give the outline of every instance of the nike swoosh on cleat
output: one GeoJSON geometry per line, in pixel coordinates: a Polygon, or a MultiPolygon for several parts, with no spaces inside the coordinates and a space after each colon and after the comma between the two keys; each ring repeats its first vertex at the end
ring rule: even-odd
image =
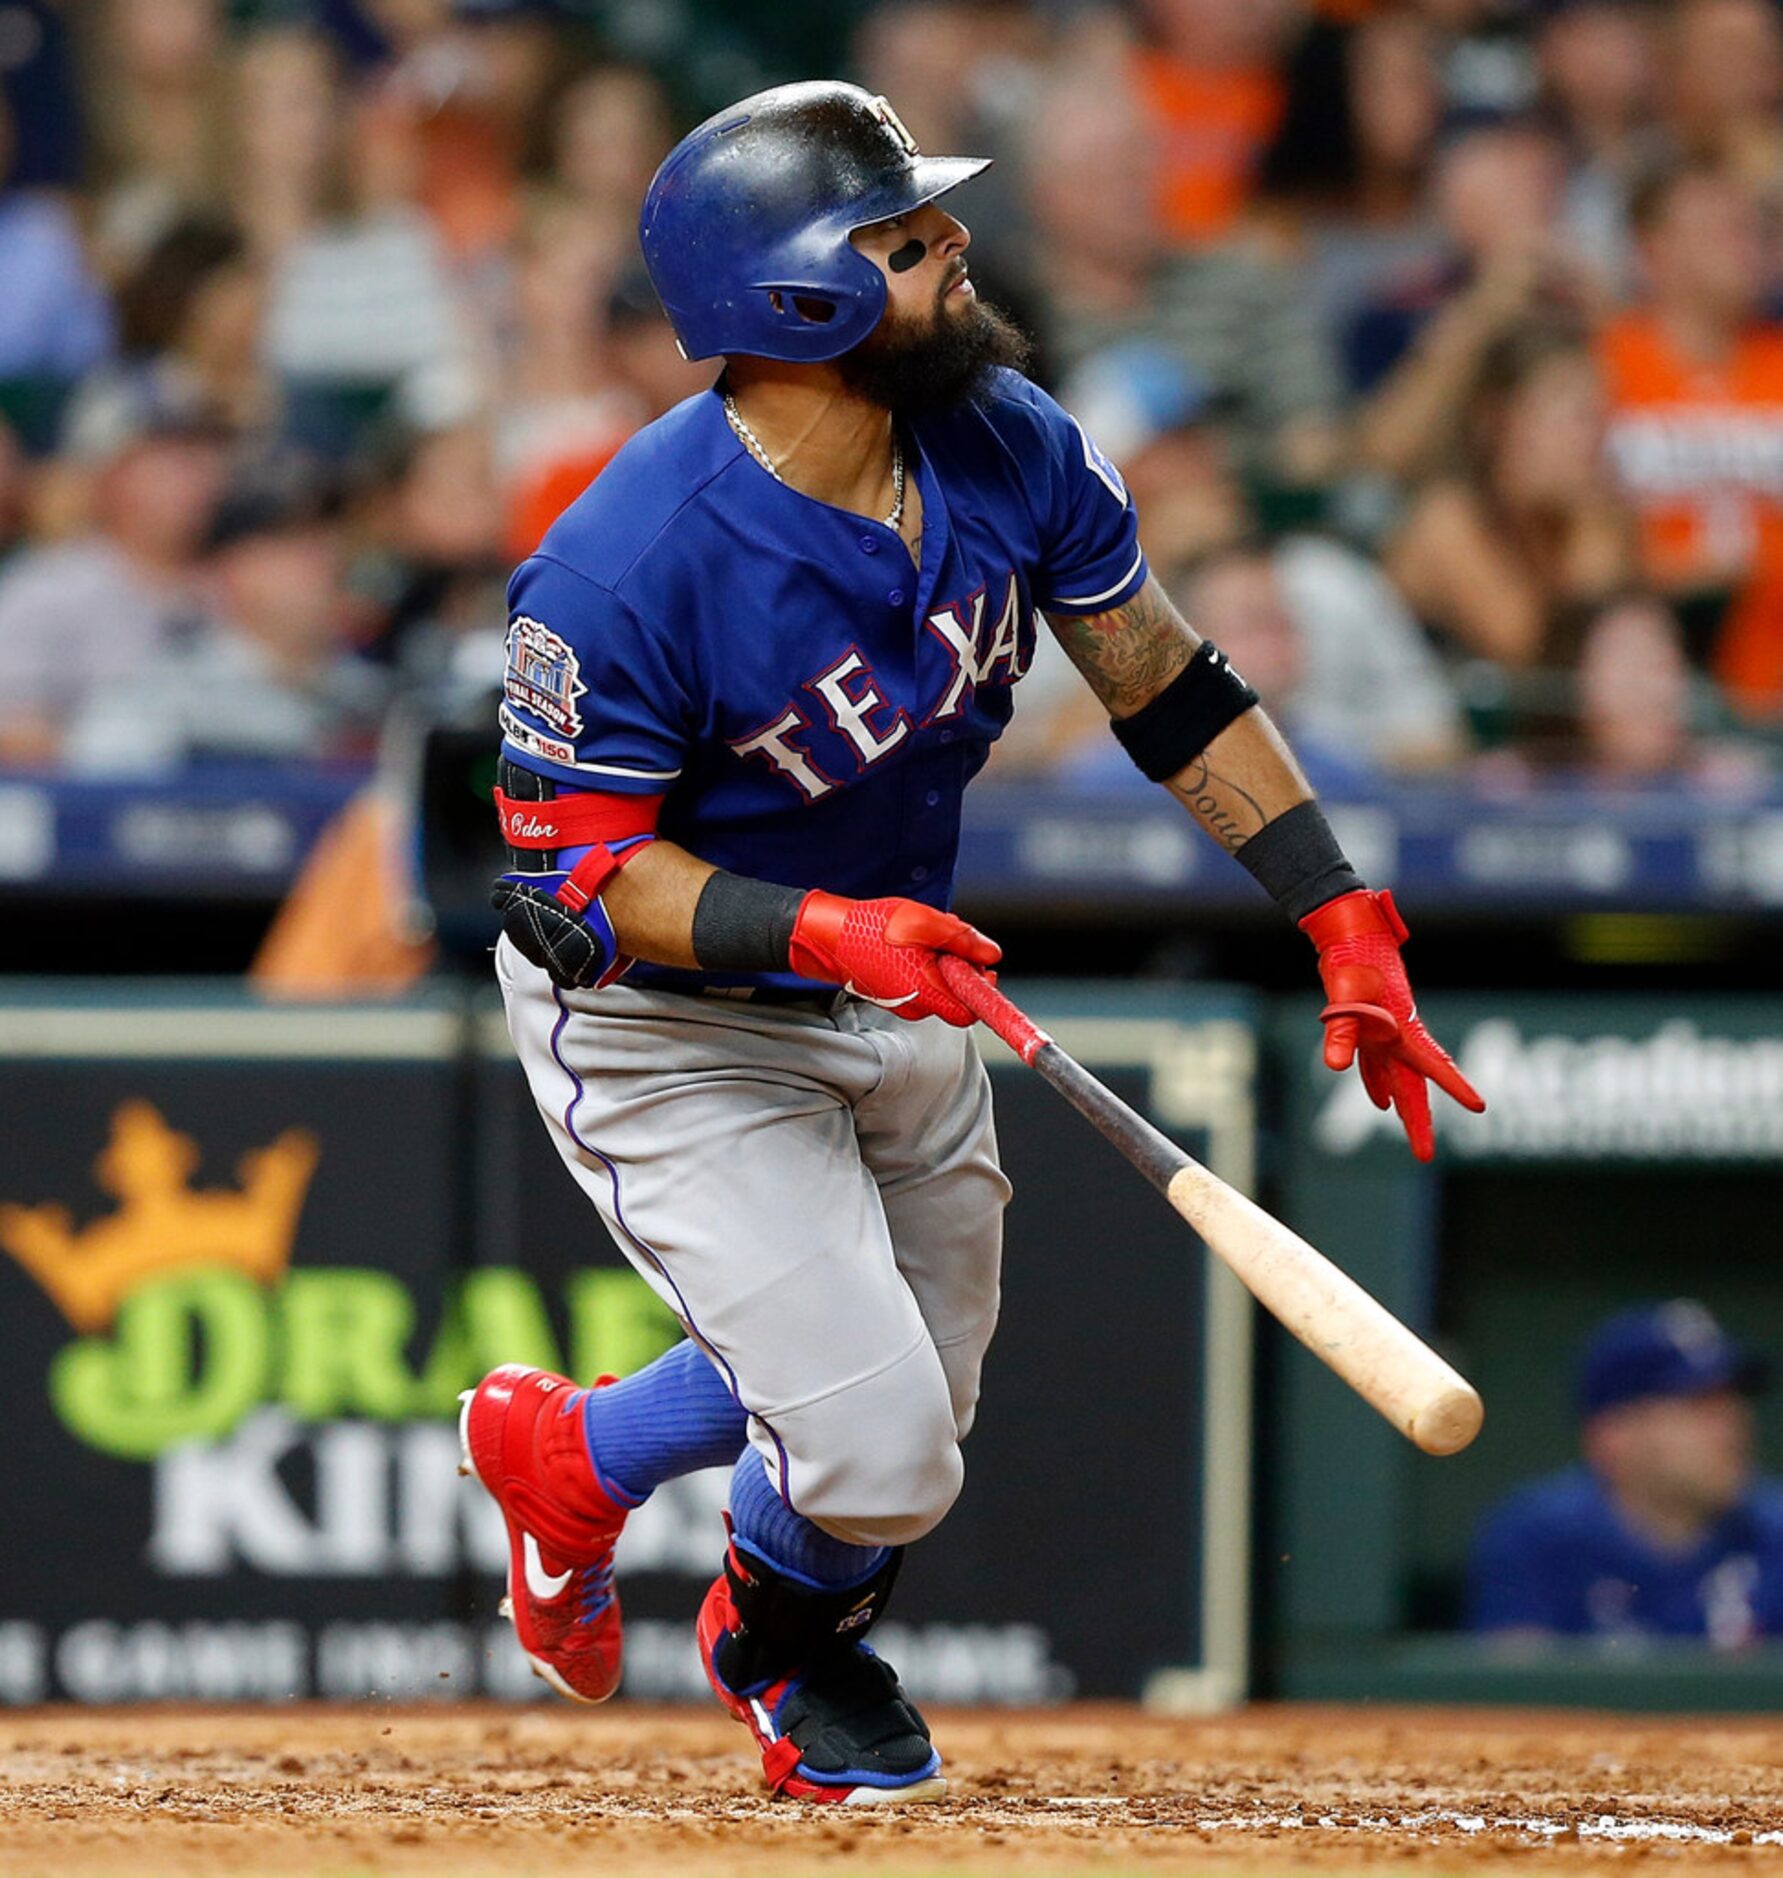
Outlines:
{"type": "Polygon", "coordinates": [[[844,992],[880,1008],[895,1010],[915,1000],[921,993],[914,991],[900,998],[894,999],[877,998],[860,990],[851,979],[844,984],[844,992]]]}
{"type": "Polygon", "coordinates": [[[531,1595],[543,1601],[550,1601],[561,1595],[573,1577],[573,1568],[553,1576],[544,1570],[539,1546],[534,1536],[527,1532],[523,1537],[523,1563],[526,1586],[531,1595]]]}

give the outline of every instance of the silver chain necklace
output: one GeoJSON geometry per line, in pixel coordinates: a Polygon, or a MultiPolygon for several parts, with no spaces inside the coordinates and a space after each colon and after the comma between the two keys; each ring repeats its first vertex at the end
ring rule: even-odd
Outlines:
{"type": "MultiPolygon", "coordinates": [[[[735,433],[758,463],[778,482],[784,483],[785,479],[759,439],[741,415],[733,395],[728,391],[723,394],[723,405],[727,419],[735,433]]],[[[895,429],[892,436],[892,470],[894,502],[884,524],[895,532],[900,532],[904,514],[906,485],[904,456],[895,429]]]]}

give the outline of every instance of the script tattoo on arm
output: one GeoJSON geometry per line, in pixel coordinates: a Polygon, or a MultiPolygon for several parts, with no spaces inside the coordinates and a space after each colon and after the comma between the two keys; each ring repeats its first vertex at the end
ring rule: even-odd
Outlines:
{"type": "Polygon", "coordinates": [[[1202,754],[1165,785],[1217,842],[1230,851],[1237,851],[1271,819],[1256,798],[1237,781],[1210,768],[1206,754],[1202,754]]]}
{"type": "Polygon", "coordinates": [[[1121,718],[1136,713],[1184,669],[1200,642],[1153,576],[1128,603],[1110,611],[1081,616],[1048,615],[1048,624],[1065,652],[1110,714],[1121,718]]]}

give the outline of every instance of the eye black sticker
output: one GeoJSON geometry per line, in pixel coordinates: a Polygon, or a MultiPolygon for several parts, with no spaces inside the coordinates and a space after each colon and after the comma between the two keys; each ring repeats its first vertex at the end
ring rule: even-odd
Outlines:
{"type": "Polygon", "coordinates": [[[913,237],[889,255],[888,264],[892,271],[899,273],[907,271],[919,264],[927,256],[927,246],[922,240],[913,237]]]}

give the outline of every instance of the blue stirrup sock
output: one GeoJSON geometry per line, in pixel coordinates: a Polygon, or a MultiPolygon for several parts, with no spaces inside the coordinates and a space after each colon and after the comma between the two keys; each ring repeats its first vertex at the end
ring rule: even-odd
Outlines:
{"type": "Polygon", "coordinates": [[[760,1455],[747,1447],[737,1462],[732,1479],[730,1502],[734,1542],[785,1576],[817,1589],[845,1589],[870,1577],[885,1559],[887,1548],[857,1546],[835,1539],[786,1505],[768,1477],[760,1455]]]}
{"type": "Polygon", "coordinates": [[[587,1390],[583,1402],[584,1427],[591,1462],[603,1486],[620,1502],[636,1506],[664,1481],[708,1467],[733,1463],[747,1440],[747,1416],[713,1362],[692,1339],[685,1339],[640,1371],[604,1388],[587,1390]]]}

